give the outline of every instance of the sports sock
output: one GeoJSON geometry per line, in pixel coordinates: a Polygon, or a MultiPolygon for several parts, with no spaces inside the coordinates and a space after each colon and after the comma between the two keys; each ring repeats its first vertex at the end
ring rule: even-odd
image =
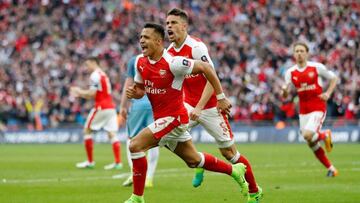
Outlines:
{"type": "Polygon", "coordinates": [[[140,152],[136,153],[132,153],[131,155],[132,157],[133,169],[133,194],[135,194],[139,196],[142,196],[144,192],[144,188],[145,184],[147,169],[147,162],[146,157],[144,152],[140,152]]]}
{"type": "Polygon", "coordinates": [[[201,161],[198,166],[198,168],[203,168],[210,171],[228,174],[229,175],[231,175],[232,171],[232,165],[227,163],[223,161],[218,159],[212,155],[211,154],[203,153],[199,153],[199,154],[201,157],[201,161]]]}
{"type": "Polygon", "coordinates": [[[240,154],[238,151],[235,156],[230,160],[233,164],[238,163],[243,163],[246,167],[245,178],[246,180],[249,184],[249,193],[256,193],[258,190],[254,175],[253,174],[253,173],[250,162],[247,159],[244,155],[240,155],[240,154]]]}
{"type": "Polygon", "coordinates": [[[324,150],[323,149],[318,142],[315,146],[311,147],[315,155],[320,162],[327,168],[329,168],[331,166],[331,162],[328,159],[326,155],[324,150]]]}
{"type": "Polygon", "coordinates": [[[119,164],[120,162],[121,164],[121,145],[119,140],[116,136],[111,139],[113,153],[114,155],[115,163],[119,164]]]}
{"type": "Polygon", "coordinates": [[[91,135],[85,135],[84,138],[85,151],[86,151],[88,162],[91,163],[93,162],[93,149],[94,145],[93,140],[91,135]]]}
{"type": "Polygon", "coordinates": [[[325,132],[322,132],[318,131],[318,132],[314,134],[312,138],[312,142],[317,142],[325,139],[326,137],[326,136],[325,132]]]}

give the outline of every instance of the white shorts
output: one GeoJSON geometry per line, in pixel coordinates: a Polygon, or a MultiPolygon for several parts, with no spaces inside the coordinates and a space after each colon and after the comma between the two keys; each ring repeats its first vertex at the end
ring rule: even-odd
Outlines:
{"type": "Polygon", "coordinates": [[[300,131],[302,132],[305,130],[313,132],[317,132],[321,129],[323,122],[324,122],[326,113],[320,111],[317,111],[306,114],[301,114],[299,115],[300,125],[300,131]]]}
{"type": "MultiPolygon", "coordinates": [[[[204,127],[209,134],[215,139],[219,148],[225,148],[229,147],[234,144],[233,134],[228,120],[227,116],[219,113],[216,107],[212,108],[208,109],[202,110],[200,115],[197,121],[190,120],[189,127],[189,131],[194,127],[200,124],[204,127]]],[[[195,108],[190,105],[186,103],[185,102],[185,106],[189,114],[195,108]]]]}
{"type": "Polygon", "coordinates": [[[180,118],[170,117],[164,117],[158,119],[148,126],[148,127],[154,135],[155,138],[160,140],[158,144],[160,146],[167,146],[171,151],[175,150],[178,142],[183,142],[187,141],[191,139],[191,136],[187,130],[187,124],[183,124],[180,122],[180,118]]]}
{"type": "Polygon", "coordinates": [[[106,109],[100,110],[102,109],[92,108],[87,118],[84,128],[86,129],[90,129],[95,131],[99,130],[103,128],[105,131],[110,132],[117,132],[118,130],[117,115],[115,109],[106,109]]]}

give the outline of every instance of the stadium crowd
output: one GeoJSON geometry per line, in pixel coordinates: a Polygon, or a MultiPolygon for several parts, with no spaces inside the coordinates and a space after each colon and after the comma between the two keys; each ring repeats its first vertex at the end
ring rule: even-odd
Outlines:
{"type": "Polygon", "coordinates": [[[164,24],[166,11],[174,7],[180,7],[188,11],[190,18],[190,33],[200,38],[207,44],[213,61],[226,93],[233,103],[232,119],[236,121],[276,121],[297,118],[297,96],[284,100],[279,95],[285,70],[292,65],[292,44],[298,40],[308,42],[312,60],[323,63],[337,74],[340,79],[338,87],[328,102],[327,116],[347,120],[360,119],[360,2],[355,0],[339,1],[327,0],[305,1],[266,0],[254,1],[209,0],[195,1],[189,0],[176,2],[165,0],[154,0],[148,1],[138,0],[92,1],[70,0],[57,1],[41,0],[5,0],[0,3],[0,118],[0,127],[14,130],[25,124],[30,129],[52,128],[67,123],[83,123],[93,103],[69,97],[69,87],[73,85],[88,86],[88,74],[82,63],[87,56],[99,56],[102,64],[112,83],[114,100],[119,104],[122,86],[126,71],[126,63],[132,55],[139,54],[138,35],[145,21],[154,21],[164,24]]]}

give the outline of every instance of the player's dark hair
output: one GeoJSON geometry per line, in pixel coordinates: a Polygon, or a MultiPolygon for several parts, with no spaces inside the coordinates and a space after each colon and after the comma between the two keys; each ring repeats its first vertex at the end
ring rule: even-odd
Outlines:
{"type": "Polygon", "coordinates": [[[100,65],[100,61],[99,58],[95,57],[88,57],[88,59],[87,57],[85,61],[89,61],[94,62],[98,65],[100,65]]]}
{"type": "Polygon", "coordinates": [[[306,52],[309,52],[309,48],[307,44],[303,42],[296,42],[293,47],[295,49],[296,46],[303,46],[305,48],[306,52]]]}
{"type": "Polygon", "coordinates": [[[168,10],[167,16],[171,15],[178,16],[182,19],[187,23],[188,23],[189,19],[189,18],[186,11],[183,10],[178,8],[175,8],[171,9],[169,12],[168,10]]]}
{"type": "Polygon", "coordinates": [[[159,34],[162,40],[166,39],[165,38],[165,30],[163,26],[159,24],[155,23],[146,23],[144,26],[144,28],[152,28],[156,31],[155,32],[159,34]]]}

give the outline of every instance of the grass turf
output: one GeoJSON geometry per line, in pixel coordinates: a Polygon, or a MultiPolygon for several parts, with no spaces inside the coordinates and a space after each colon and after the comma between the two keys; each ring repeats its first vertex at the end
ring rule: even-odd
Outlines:
{"type": "MultiPolygon", "coordinates": [[[[113,162],[111,145],[101,144],[95,144],[95,153],[96,169],[75,169],[75,163],[85,159],[84,147],[80,144],[52,145],[20,145],[0,145],[0,203],[7,203],[100,203],[117,202],[121,203],[130,196],[133,188],[126,188],[121,186],[128,172],[124,150],[124,145],[122,145],[122,157],[124,161],[124,169],[117,171],[103,171],[103,165],[113,162]],[[122,179],[113,179],[112,176],[121,173],[125,173],[122,179]]],[[[258,183],[262,186],[264,193],[264,198],[262,202],[269,203],[295,202],[304,203],[311,202],[342,203],[360,202],[360,149],[359,144],[337,144],[329,157],[339,170],[340,174],[337,178],[325,178],[326,171],[305,144],[238,144],[239,151],[248,157],[251,163],[258,183]]],[[[206,172],[204,182],[200,187],[195,189],[191,185],[193,170],[187,168],[181,160],[162,147],[157,171],[154,182],[155,188],[145,189],[145,199],[147,203],[219,203],[247,202],[239,193],[237,185],[231,178],[224,175],[206,172]]],[[[220,155],[215,145],[209,144],[197,144],[198,150],[212,153],[219,157],[220,155]]]]}

